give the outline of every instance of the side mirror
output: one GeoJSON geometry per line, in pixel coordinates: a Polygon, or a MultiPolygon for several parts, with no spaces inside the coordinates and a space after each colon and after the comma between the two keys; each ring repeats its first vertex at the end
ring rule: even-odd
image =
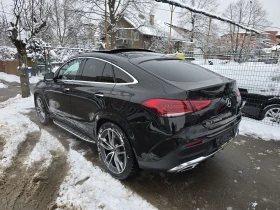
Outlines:
{"type": "Polygon", "coordinates": [[[52,81],[54,78],[54,73],[52,72],[48,72],[50,73],[46,73],[44,76],[44,80],[47,81],[52,81]]]}

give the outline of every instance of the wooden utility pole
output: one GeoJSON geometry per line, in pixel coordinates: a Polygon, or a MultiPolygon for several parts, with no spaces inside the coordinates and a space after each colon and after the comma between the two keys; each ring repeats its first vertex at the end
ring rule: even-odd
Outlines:
{"type": "Polygon", "coordinates": [[[105,48],[106,50],[109,49],[108,37],[107,26],[107,0],[105,0],[105,22],[104,26],[105,40],[105,48]]]}
{"type": "Polygon", "coordinates": [[[170,53],[171,43],[171,37],[172,27],[173,13],[175,9],[174,5],[170,5],[172,6],[169,5],[171,12],[170,23],[170,29],[168,41],[168,53],[170,53]]]}
{"type": "Polygon", "coordinates": [[[210,17],[209,23],[209,27],[208,31],[207,40],[205,51],[206,51],[205,54],[206,52],[205,57],[205,65],[206,63],[208,48],[209,39],[211,27],[212,18],[210,17]]]}
{"type": "Polygon", "coordinates": [[[231,53],[235,52],[234,51],[234,47],[235,33],[235,25],[233,25],[233,31],[231,39],[231,50],[232,52],[231,53]]]}

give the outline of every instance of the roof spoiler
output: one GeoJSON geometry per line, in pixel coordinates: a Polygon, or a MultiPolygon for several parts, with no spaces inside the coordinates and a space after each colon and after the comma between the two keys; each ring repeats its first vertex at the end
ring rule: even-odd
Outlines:
{"type": "Polygon", "coordinates": [[[97,51],[96,52],[106,53],[110,54],[114,54],[128,52],[153,52],[155,51],[144,49],[139,49],[135,48],[129,49],[129,48],[127,49],[115,49],[111,50],[97,51]]]}

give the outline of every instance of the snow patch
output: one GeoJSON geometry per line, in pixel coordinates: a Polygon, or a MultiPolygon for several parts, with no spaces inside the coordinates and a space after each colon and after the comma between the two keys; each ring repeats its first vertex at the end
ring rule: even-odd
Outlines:
{"type": "MultiPolygon", "coordinates": [[[[15,82],[20,83],[20,77],[15,75],[9,74],[2,72],[0,72],[0,80],[3,80],[7,82],[15,82]]],[[[29,79],[30,84],[35,84],[39,81],[43,79],[43,76],[41,75],[37,76],[33,76],[30,78],[29,79]]]]}
{"type": "Polygon", "coordinates": [[[53,158],[53,156],[51,153],[51,151],[63,152],[67,152],[66,151],[62,144],[54,137],[48,132],[42,129],[41,132],[41,136],[38,143],[36,145],[32,151],[28,158],[24,163],[25,164],[29,167],[28,168],[32,166],[34,163],[38,162],[42,162],[42,163],[41,167],[45,167],[46,168],[50,166],[53,158]]]}
{"type": "Polygon", "coordinates": [[[0,79],[5,81],[8,82],[15,82],[20,83],[20,78],[18,76],[5,73],[4,72],[0,72],[0,79]]]}
{"type": "Polygon", "coordinates": [[[6,87],[8,86],[0,82],[0,89],[8,88],[6,87]]]}
{"type": "Polygon", "coordinates": [[[255,208],[258,204],[256,201],[251,203],[250,204],[250,205],[252,208],[254,210],[255,208]]]}
{"type": "Polygon", "coordinates": [[[249,93],[259,94],[264,95],[269,95],[280,96],[280,67],[275,64],[267,64],[258,62],[248,62],[239,64],[239,63],[232,61],[228,62],[230,63],[223,64],[225,61],[217,59],[211,59],[207,60],[205,66],[205,60],[200,58],[193,61],[192,62],[210,70],[221,75],[237,81],[238,88],[242,88],[247,89],[249,93]],[[210,60],[214,65],[207,65],[210,60]]]}
{"type": "Polygon", "coordinates": [[[35,123],[31,122],[28,118],[20,113],[27,113],[29,108],[34,107],[33,96],[26,98],[22,98],[19,94],[14,98],[12,98],[0,104],[0,133],[1,141],[4,141],[4,146],[3,150],[0,154],[1,159],[0,160],[0,174],[4,172],[4,170],[11,166],[13,160],[17,154],[21,144],[26,140],[27,134],[32,132],[39,131],[39,127],[35,123]]]}
{"type": "Polygon", "coordinates": [[[249,120],[245,120],[243,119],[240,124],[239,130],[241,135],[245,135],[250,136],[257,138],[260,138],[267,141],[271,140],[280,141],[280,131],[279,127],[275,126],[272,126],[249,120]]]}
{"type": "Polygon", "coordinates": [[[60,192],[56,202],[59,209],[70,208],[74,208],[86,210],[101,209],[120,210],[118,209],[127,210],[143,210],[156,209],[132,191],[128,189],[117,180],[113,178],[107,173],[103,172],[99,167],[93,166],[91,162],[87,161],[83,156],[70,148],[68,160],[70,165],[70,169],[65,179],[60,188],[60,192]]]}

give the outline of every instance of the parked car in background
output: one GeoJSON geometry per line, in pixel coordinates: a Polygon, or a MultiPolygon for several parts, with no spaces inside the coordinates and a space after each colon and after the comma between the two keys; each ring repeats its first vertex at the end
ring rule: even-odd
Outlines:
{"type": "Polygon", "coordinates": [[[255,119],[259,120],[263,120],[265,117],[269,122],[273,123],[277,123],[280,124],[280,96],[278,96],[271,94],[265,94],[265,91],[263,94],[259,93],[250,92],[250,90],[243,88],[239,88],[242,97],[242,101],[243,100],[247,102],[242,110],[245,116],[255,119]]]}
{"type": "Polygon", "coordinates": [[[80,54],[66,61],[55,73],[46,74],[44,80],[37,83],[34,93],[35,105],[40,122],[45,125],[52,121],[57,125],[80,138],[86,141],[97,143],[101,161],[108,172],[117,179],[125,179],[136,174],[140,168],[174,172],[184,171],[193,168],[225,147],[238,133],[239,124],[241,120],[241,97],[235,81],[227,78],[203,68],[174,57],[145,50],[118,49],[118,50],[80,54]]]}

